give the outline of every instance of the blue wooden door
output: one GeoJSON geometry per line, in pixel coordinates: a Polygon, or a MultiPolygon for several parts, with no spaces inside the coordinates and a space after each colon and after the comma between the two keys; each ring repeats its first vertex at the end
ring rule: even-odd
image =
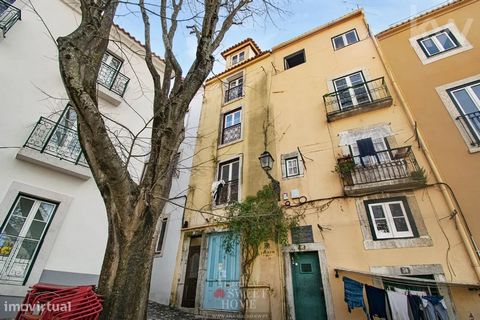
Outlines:
{"type": "Polygon", "coordinates": [[[209,310],[237,311],[240,310],[241,304],[239,283],[240,277],[240,255],[239,244],[235,245],[231,252],[226,252],[223,242],[226,234],[224,233],[213,233],[208,236],[208,245],[207,268],[203,308],[209,310]]]}

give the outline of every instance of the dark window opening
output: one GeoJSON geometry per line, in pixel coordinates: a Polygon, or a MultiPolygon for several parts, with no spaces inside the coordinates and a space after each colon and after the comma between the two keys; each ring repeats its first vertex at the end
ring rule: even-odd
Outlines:
{"type": "Polygon", "coordinates": [[[306,51],[302,50],[288,56],[284,58],[285,70],[288,69],[289,69],[304,63],[306,62],[305,56],[305,52],[306,51]]]}
{"type": "Polygon", "coordinates": [[[161,229],[157,245],[156,251],[157,253],[161,253],[163,248],[163,246],[166,230],[167,223],[168,219],[166,218],[165,217],[162,221],[161,225],[161,229]]]}

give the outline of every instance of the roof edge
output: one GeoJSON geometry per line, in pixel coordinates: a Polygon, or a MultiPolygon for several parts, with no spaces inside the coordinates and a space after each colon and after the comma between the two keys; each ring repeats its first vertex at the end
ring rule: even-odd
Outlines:
{"type": "Polygon", "coordinates": [[[289,40],[283,42],[277,45],[272,47],[271,51],[275,51],[287,46],[291,45],[291,44],[303,39],[311,36],[339,23],[357,16],[365,16],[363,8],[357,9],[340,17],[330,21],[324,24],[293,38],[289,40]]]}
{"type": "Polygon", "coordinates": [[[455,0],[453,1],[449,1],[447,2],[426,10],[412,17],[407,18],[403,21],[399,22],[376,34],[375,37],[379,39],[387,37],[397,32],[403,31],[403,30],[408,28],[412,23],[422,21],[430,18],[436,15],[443,14],[444,10],[446,12],[453,10],[458,6],[464,6],[479,0],[455,0]]]}

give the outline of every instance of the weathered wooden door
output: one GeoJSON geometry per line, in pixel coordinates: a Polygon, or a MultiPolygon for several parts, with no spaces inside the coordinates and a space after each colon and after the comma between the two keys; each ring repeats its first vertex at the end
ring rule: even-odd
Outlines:
{"type": "Polygon", "coordinates": [[[291,257],[292,265],[292,276],[294,296],[295,312],[296,320],[326,320],[327,318],[324,293],[319,263],[318,252],[306,252],[304,253],[293,253],[291,257]]]}
{"type": "Polygon", "coordinates": [[[207,270],[205,287],[203,308],[207,310],[239,311],[241,307],[240,291],[239,287],[240,273],[240,253],[238,244],[233,248],[231,252],[227,253],[224,246],[225,233],[214,233],[209,235],[208,244],[207,270]]]}
{"type": "Polygon", "coordinates": [[[189,308],[195,308],[195,303],[197,284],[198,274],[200,255],[200,246],[190,246],[188,255],[186,271],[184,288],[182,302],[182,307],[189,308]]]}

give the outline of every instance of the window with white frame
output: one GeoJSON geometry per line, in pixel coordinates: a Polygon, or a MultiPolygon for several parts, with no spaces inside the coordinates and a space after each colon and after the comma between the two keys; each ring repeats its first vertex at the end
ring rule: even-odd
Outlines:
{"type": "Polygon", "coordinates": [[[223,124],[221,140],[221,144],[225,144],[233,142],[239,140],[241,137],[241,114],[242,110],[240,108],[224,114],[223,119],[223,124]]]}
{"type": "Polygon", "coordinates": [[[410,238],[418,236],[412,216],[405,197],[397,198],[365,201],[365,204],[374,240],[392,239],[399,238],[410,238]]]}
{"type": "Polygon", "coordinates": [[[4,266],[0,270],[0,283],[19,285],[23,284],[32,266],[46,234],[50,223],[59,204],[20,194],[19,194],[6,219],[4,222],[0,232],[0,265],[4,266]]]}
{"type": "Polygon", "coordinates": [[[372,98],[371,99],[370,91],[367,85],[362,70],[333,80],[334,85],[340,109],[347,109],[356,106],[365,104],[371,102],[372,98]]]}
{"type": "Polygon", "coordinates": [[[338,50],[342,48],[355,43],[359,41],[358,35],[356,29],[353,29],[342,34],[334,37],[332,39],[332,43],[335,50],[338,50]]]}
{"type": "Polygon", "coordinates": [[[294,157],[292,158],[285,159],[285,163],[286,169],[285,167],[286,177],[288,177],[299,176],[299,166],[298,157],[294,157]]]}
{"type": "Polygon", "coordinates": [[[164,244],[166,231],[168,220],[168,218],[163,218],[161,222],[161,228],[157,244],[156,249],[156,253],[162,253],[164,244]]]}
{"type": "Polygon", "coordinates": [[[447,28],[417,40],[422,50],[428,58],[456,48],[460,46],[459,42],[451,31],[447,28]]]}
{"type": "Polygon", "coordinates": [[[291,153],[281,155],[281,164],[282,178],[292,178],[299,177],[303,176],[304,172],[304,165],[301,156],[299,152],[296,151],[291,153]]]}
{"type": "Polygon", "coordinates": [[[238,63],[243,61],[245,58],[245,52],[243,51],[239,53],[232,56],[231,61],[232,65],[234,65],[238,63]]]}
{"type": "Polygon", "coordinates": [[[476,81],[464,85],[447,90],[448,93],[458,111],[459,115],[456,119],[467,134],[470,140],[470,144],[473,146],[480,146],[480,81],[476,81]]]}
{"type": "Polygon", "coordinates": [[[225,98],[225,103],[226,103],[235,99],[242,97],[243,93],[243,76],[240,75],[234,79],[229,81],[226,89],[225,98]]]}
{"type": "Polygon", "coordinates": [[[225,162],[219,164],[218,179],[219,182],[222,182],[218,187],[215,193],[215,204],[220,205],[239,200],[240,166],[240,160],[241,159],[238,158],[225,162]]]}

